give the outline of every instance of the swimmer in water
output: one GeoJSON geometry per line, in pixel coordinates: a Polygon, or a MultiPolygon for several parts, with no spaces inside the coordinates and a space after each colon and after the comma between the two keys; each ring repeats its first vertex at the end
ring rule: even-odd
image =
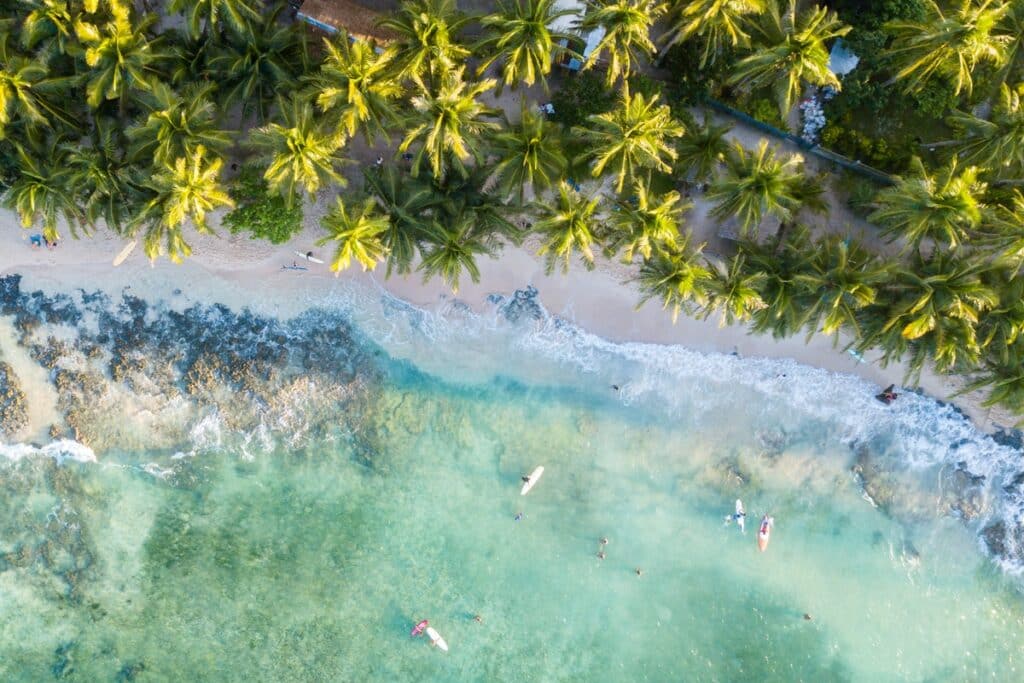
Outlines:
{"type": "Polygon", "coordinates": [[[520,521],[523,517],[523,513],[518,511],[514,517],[514,521],[520,521]]]}

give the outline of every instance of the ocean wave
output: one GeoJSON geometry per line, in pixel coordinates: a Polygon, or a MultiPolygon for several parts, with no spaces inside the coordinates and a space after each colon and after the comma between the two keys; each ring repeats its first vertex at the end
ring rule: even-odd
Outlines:
{"type": "Polygon", "coordinates": [[[82,463],[94,463],[98,461],[92,449],[85,445],[72,440],[62,439],[42,445],[24,443],[0,444],[0,455],[10,461],[17,462],[27,458],[44,457],[53,458],[59,465],[69,460],[82,463]]]}

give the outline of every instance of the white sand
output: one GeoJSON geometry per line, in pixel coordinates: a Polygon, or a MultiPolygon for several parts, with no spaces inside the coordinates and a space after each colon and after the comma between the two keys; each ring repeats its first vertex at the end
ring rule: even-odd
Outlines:
{"type": "MultiPolygon", "coordinates": [[[[23,287],[57,291],[102,289],[115,294],[125,289],[142,298],[220,302],[236,307],[248,306],[261,313],[289,316],[316,302],[333,285],[328,266],[308,263],[294,254],[312,249],[329,263],[330,253],[313,245],[318,233],[315,217],[323,211],[323,205],[307,210],[307,228],[288,244],[277,246],[224,232],[220,238],[192,234],[193,256],[181,266],[162,259],[152,266],[139,248],[117,269],[110,265],[126,241],[110,232],[79,240],[66,239],[56,250],[33,250],[13,213],[0,209],[0,275],[18,273],[24,276],[23,287]],[[294,262],[309,268],[306,272],[281,269],[294,262]]],[[[697,320],[682,316],[674,326],[669,315],[654,301],[637,310],[638,290],[629,282],[630,270],[620,264],[603,261],[592,272],[575,263],[569,274],[546,274],[542,260],[535,256],[536,245],[506,247],[498,259],[480,259],[481,281],[475,284],[466,277],[457,298],[476,309],[484,306],[488,294],[508,294],[532,284],[546,309],[610,340],[676,344],[708,352],[737,352],[743,356],[787,358],[836,372],[856,374],[881,386],[903,380],[904,366],[879,367],[870,353],[864,364],[841,350],[846,338],[837,344],[820,334],[805,345],[803,336],[777,341],[768,336],[752,336],[739,326],[719,327],[717,319],[697,320]]],[[[451,292],[439,279],[424,283],[420,274],[384,279],[382,266],[374,273],[361,273],[356,267],[340,276],[383,288],[414,305],[430,308],[451,301],[451,292]]],[[[983,395],[960,396],[953,400],[984,430],[1014,423],[1013,417],[980,407],[983,395]]],[[[957,379],[925,372],[919,387],[936,398],[946,399],[959,387],[957,379]]],[[[52,401],[52,397],[30,396],[30,400],[52,401]]]]}

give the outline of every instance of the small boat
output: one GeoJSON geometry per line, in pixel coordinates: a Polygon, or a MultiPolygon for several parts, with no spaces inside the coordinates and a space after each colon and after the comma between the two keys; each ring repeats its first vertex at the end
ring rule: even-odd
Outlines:
{"type": "Polygon", "coordinates": [[[437,647],[443,651],[447,652],[449,648],[446,642],[434,628],[427,626],[426,631],[427,636],[431,640],[431,644],[437,647]]]}
{"type": "Polygon", "coordinates": [[[537,466],[529,476],[523,478],[524,483],[521,489],[521,495],[526,495],[540,479],[544,472],[544,466],[537,466]]]}
{"type": "Polygon", "coordinates": [[[757,536],[757,541],[758,547],[761,552],[765,551],[769,543],[771,529],[774,523],[774,518],[766,514],[762,518],[757,536]]]}
{"type": "Polygon", "coordinates": [[[414,637],[421,635],[426,628],[430,625],[428,620],[424,619],[415,625],[415,626],[411,631],[409,636],[414,637]]]}

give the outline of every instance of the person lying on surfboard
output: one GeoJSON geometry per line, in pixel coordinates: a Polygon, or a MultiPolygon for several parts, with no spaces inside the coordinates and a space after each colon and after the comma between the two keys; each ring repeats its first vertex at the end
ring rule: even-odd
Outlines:
{"type": "Polygon", "coordinates": [[[415,625],[415,626],[411,631],[410,636],[415,637],[421,635],[426,628],[429,624],[428,620],[424,619],[415,625]]]}

